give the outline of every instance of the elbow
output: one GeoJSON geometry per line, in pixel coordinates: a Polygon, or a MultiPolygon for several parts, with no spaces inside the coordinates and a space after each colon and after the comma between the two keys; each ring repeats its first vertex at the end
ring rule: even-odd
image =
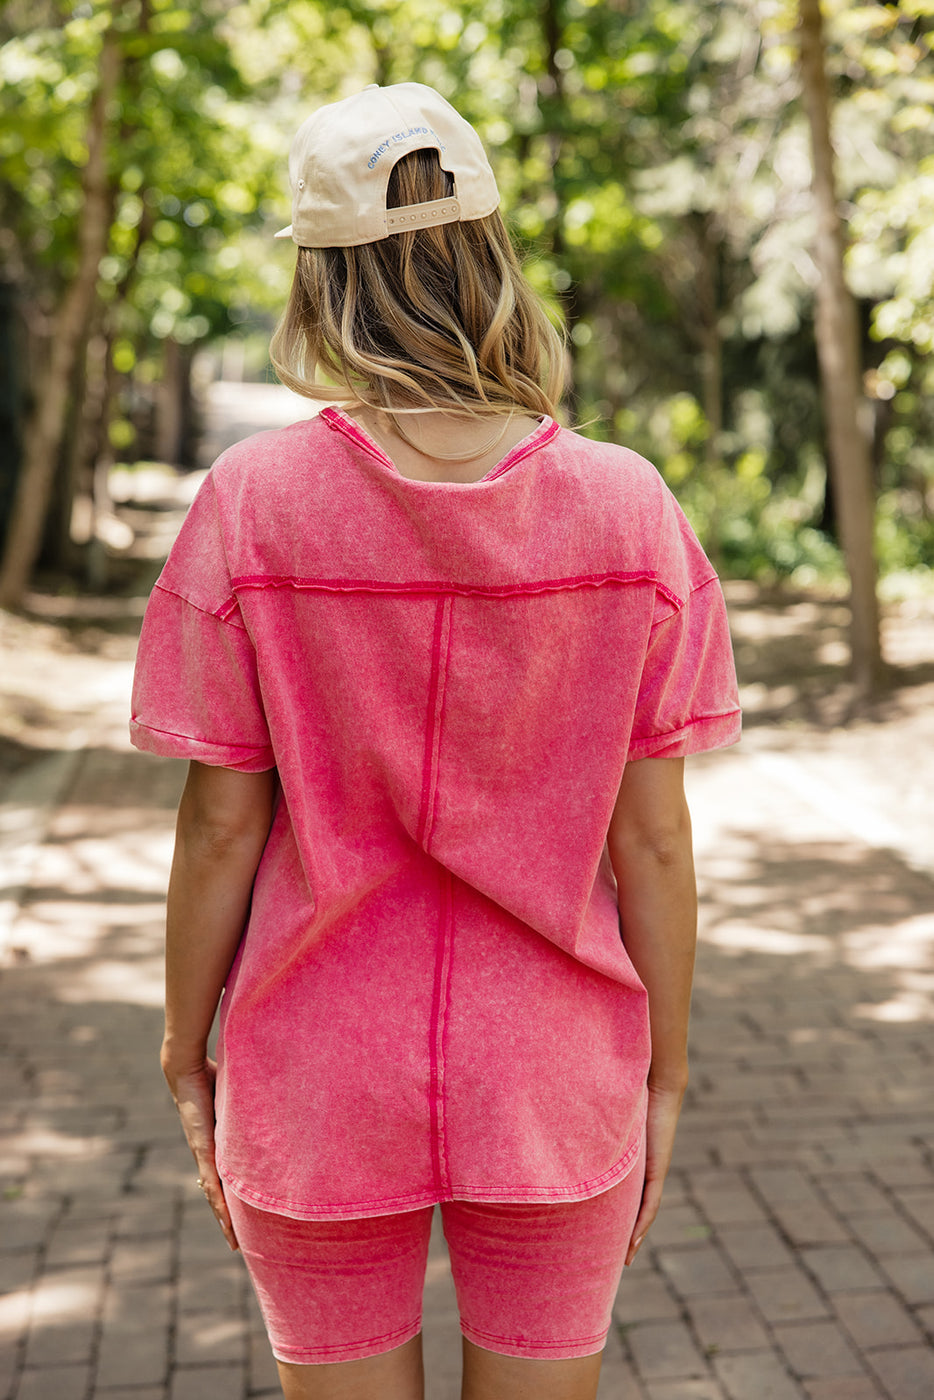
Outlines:
{"type": "Polygon", "coordinates": [[[268,833],[268,827],[262,827],[255,822],[231,824],[206,820],[189,823],[179,831],[179,838],[189,853],[201,861],[220,864],[230,860],[239,862],[243,857],[262,850],[268,833]]]}
{"type": "Polygon", "coordinates": [[[242,807],[235,810],[212,807],[208,804],[182,801],[178,816],[177,843],[189,856],[202,863],[215,865],[246,860],[258,861],[269,834],[272,812],[263,803],[251,808],[242,807]]]}
{"type": "Polygon", "coordinates": [[[692,861],[692,837],[689,813],[686,804],[678,814],[669,818],[653,821],[636,819],[629,823],[618,825],[608,836],[608,848],[614,871],[635,864],[653,866],[662,871],[674,869],[692,861]]]}

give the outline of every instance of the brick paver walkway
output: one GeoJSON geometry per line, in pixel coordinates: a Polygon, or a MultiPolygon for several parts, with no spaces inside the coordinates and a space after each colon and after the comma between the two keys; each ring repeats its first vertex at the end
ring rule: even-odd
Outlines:
{"type": "MultiPolygon", "coordinates": [[[[666,1207],[639,1261],[622,1282],[602,1379],[601,1400],[931,1400],[934,1395],[934,1141],[931,1021],[934,1004],[934,882],[918,820],[919,786],[930,803],[930,745],[887,775],[883,728],[825,733],[754,728],[740,749],[695,761],[690,780],[705,909],[693,1033],[693,1078],[666,1207]]],[[[5,890],[0,890],[0,1400],[236,1400],[277,1393],[274,1370],[239,1261],[227,1252],[195,1185],[193,1168],[159,1075],[161,909],[181,767],[132,754],[116,726],[111,737],[82,752],[54,754],[7,785],[0,815],[5,890]]],[[[431,1400],[454,1400],[458,1393],[459,1337],[443,1249],[432,1253],[426,1292],[425,1340],[431,1400]]]]}

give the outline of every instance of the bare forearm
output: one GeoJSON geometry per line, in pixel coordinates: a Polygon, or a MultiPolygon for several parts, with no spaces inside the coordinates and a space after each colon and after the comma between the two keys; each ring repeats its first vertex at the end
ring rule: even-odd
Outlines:
{"type": "Polygon", "coordinates": [[[631,1264],[657,1213],[673,1153],[676,1131],[688,1077],[687,1038],[696,937],[696,898],[690,818],[683,790],[683,759],[647,758],[626,766],[607,838],[617,885],[623,941],[648,994],[651,1040],[646,1129],[646,1170],[642,1201],[625,1262],[631,1264]]]}
{"type": "Polygon", "coordinates": [[[690,816],[683,788],[683,759],[646,759],[627,766],[608,833],[608,849],[616,877],[623,939],[636,971],[648,991],[652,1046],[650,1086],[682,1093],[687,1081],[687,1036],[696,940],[697,908],[690,816]]]}
{"type": "Polygon", "coordinates": [[[272,772],[246,775],[193,763],[180,804],[175,848],[167,901],[166,972],[166,1031],[162,1062],[165,1069],[203,1060],[214,1014],[246,924],[256,871],[267,839],[272,814],[275,786],[272,772]]]}
{"type": "Polygon", "coordinates": [[[203,1054],[213,1018],[246,923],[256,866],[263,847],[247,842],[245,849],[235,844],[221,854],[206,849],[195,839],[179,831],[167,900],[166,959],[166,1040],[180,1056],[203,1054]]]}
{"type": "Polygon", "coordinates": [[[696,939],[696,890],[689,828],[663,859],[649,851],[630,850],[618,869],[619,901],[623,940],[635,969],[648,992],[652,1050],[650,1083],[674,1089],[683,1088],[687,1080],[687,1039],[696,939]]]}

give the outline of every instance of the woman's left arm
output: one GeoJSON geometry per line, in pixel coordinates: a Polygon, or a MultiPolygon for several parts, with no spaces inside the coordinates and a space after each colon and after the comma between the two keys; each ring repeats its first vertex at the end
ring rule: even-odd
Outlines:
{"type": "Polygon", "coordinates": [[[162,1067],[180,1115],[205,1194],[232,1249],[237,1245],[214,1160],[214,1062],[207,1057],[207,1043],[217,1006],[245,927],[255,875],[271,825],[276,786],[276,769],[250,774],[191,762],[179,809],[175,845],[167,902],[165,1034],[161,1054],[162,1067]]]}

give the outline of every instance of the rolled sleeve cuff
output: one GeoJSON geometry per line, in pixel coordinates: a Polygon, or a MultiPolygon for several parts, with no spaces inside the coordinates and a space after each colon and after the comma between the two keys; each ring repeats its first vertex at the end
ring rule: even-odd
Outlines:
{"type": "Polygon", "coordinates": [[[695,753],[726,747],[738,742],[741,736],[741,713],[736,709],[723,714],[698,717],[677,729],[668,732],[633,739],[629,745],[628,762],[650,757],[685,757],[695,753]]]}
{"type": "Polygon", "coordinates": [[[157,729],[134,719],[130,722],[130,742],[138,749],[162,756],[179,758],[248,773],[265,771],[276,766],[271,746],[256,747],[233,744],[223,744],[200,738],[157,729]]]}

